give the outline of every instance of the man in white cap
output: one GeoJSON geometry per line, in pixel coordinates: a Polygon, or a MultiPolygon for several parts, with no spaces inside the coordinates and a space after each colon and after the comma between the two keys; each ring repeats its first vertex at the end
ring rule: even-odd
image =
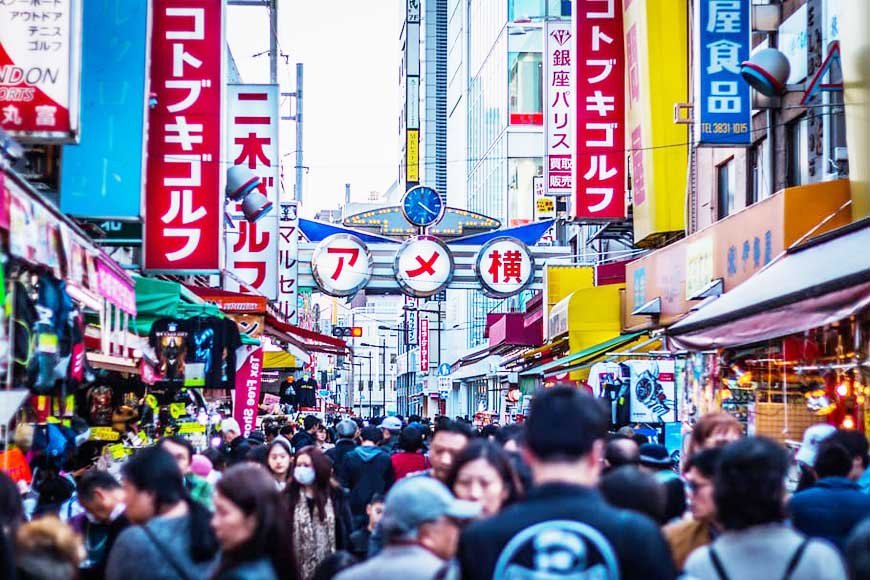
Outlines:
{"type": "Polygon", "coordinates": [[[445,485],[433,478],[423,477],[412,477],[401,480],[390,491],[386,498],[383,515],[380,524],[380,530],[386,546],[378,555],[363,563],[353,567],[336,576],[336,580],[360,580],[395,577],[405,580],[427,580],[444,577],[450,562],[457,551],[461,522],[476,517],[481,509],[478,504],[456,499],[445,485]]]}
{"type": "Polygon", "coordinates": [[[222,450],[227,459],[227,465],[231,466],[246,460],[251,448],[250,444],[244,436],[237,420],[233,418],[225,418],[221,424],[221,431],[224,442],[222,450]]]}
{"type": "Polygon", "coordinates": [[[798,473],[798,479],[795,491],[801,491],[811,486],[815,483],[817,476],[814,469],[814,465],[820,444],[824,439],[833,434],[837,430],[831,425],[822,423],[808,427],[804,432],[803,439],[800,447],[795,456],[798,473]]]}
{"type": "Polygon", "coordinates": [[[382,431],[383,437],[380,447],[384,451],[389,455],[393,453],[403,427],[402,420],[394,416],[389,416],[384,418],[379,427],[382,431]]]}

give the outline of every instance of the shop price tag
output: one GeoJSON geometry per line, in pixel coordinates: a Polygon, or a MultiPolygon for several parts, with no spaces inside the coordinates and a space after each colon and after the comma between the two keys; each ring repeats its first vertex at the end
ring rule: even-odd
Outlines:
{"type": "Polygon", "coordinates": [[[56,334],[44,333],[37,334],[37,351],[41,353],[54,354],[58,353],[58,337],[56,334]]]}
{"type": "Polygon", "coordinates": [[[112,458],[117,460],[125,458],[129,454],[123,443],[116,443],[106,447],[112,458]]]}
{"type": "Polygon", "coordinates": [[[96,441],[117,441],[120,439],[120,435],[117,431],[110,427],[92,427],[89,439],[96,441]]]}
{"type": "Polygon", "coordinates": [[[154,410],[156,411],[158,407],[158,403],[157,398],[152,394],[150,394],[145,397],[145,403],[154,410]]]}
{"type": "Polygon", "coordinates": [[[178,433],[182,435],[187,434],[204,434],[206,431],[206,426],[196,422],[186,422],[180,424],[178,429],[178,433]]]}
{"type": "Polygon", "coordinates": [[[172,418],[177,419],[187,414],[186,408],[186,404],[182,402],[178,402],[174,403],[171,403],[169,407],[170,414],[172,418]]]}
{"type": "Polygon", "coordinates": [[[144,431],[140,431],[137,436],[142,445],[145,446],[149,444],[150,443],[148,435],[144,431]]]}

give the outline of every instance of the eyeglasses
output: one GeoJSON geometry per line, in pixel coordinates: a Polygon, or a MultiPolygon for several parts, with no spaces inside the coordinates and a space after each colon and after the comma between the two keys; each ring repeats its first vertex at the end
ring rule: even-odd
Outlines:
{"type": "Polygon", "coordinates": [[[713,484],[710,482],[700,482],[692,480],[688,480],[686,483],[687,487],[691,493],[696,493],[700,490],[713,484]]]}

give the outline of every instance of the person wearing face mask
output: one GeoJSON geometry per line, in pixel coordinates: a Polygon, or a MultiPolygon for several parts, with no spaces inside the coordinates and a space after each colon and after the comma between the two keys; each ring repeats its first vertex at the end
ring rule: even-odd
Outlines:
{"type": "Polygon", "coordinates": [[[447,478],[447,485],[453,491],[457,498],[477,503],[482,507],[481,516],[488,517],[496,514],[504,507],[516,501],[519,497],[519,480],[506,454],[497,444],[485,439],[478,439],[473,441],[455,457],[455,461],[447,478]]]}
{"type": "Polygon", "coordinates": [[[86,556],[80,567],[79,576],[81,580],[100,579],[104,577],[109,554],[119,536],[130,524],[125,514],[124,493],[120,483],[108,471],[92,470],[82,476],[78,484],[78,501],[86,511],[79,523],[79,530],[84,540],[86,556]]]}
{"type": "Polygon", "coordinates": [[[319,564],[328,556],[336,551],[350,548],[351,514],[348,499],[339,484],[331,478],[332,464],[328,457],[314,446],[306,446],[296,452],[292,480],[286,487],[289,503],[290,526],[293,552],[296,559],[297,576],[302,580],[311,580],[319,564]]]}
{"type": "Polygon", "coordinates": [[[267,460],[267,468],[275,480],[279,491],[283,491],[291,477],[291,472],[292,455],[289,443],[284,438],[277,438],[269,446],[266,458],[267,460]]]}

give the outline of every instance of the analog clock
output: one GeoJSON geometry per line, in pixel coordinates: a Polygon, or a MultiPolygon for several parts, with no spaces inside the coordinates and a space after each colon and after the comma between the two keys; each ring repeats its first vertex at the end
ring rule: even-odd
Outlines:
{"type": "Polygon", "coordinates": [[[407,221],[416,226],[421,227],[429,226],[438,222],[442,218],[445,207],[444,203],[439,195],[434,189],[424,186],[417,186],[407,191],[403,197],[401,206],[403,215],[407,221]]]}

